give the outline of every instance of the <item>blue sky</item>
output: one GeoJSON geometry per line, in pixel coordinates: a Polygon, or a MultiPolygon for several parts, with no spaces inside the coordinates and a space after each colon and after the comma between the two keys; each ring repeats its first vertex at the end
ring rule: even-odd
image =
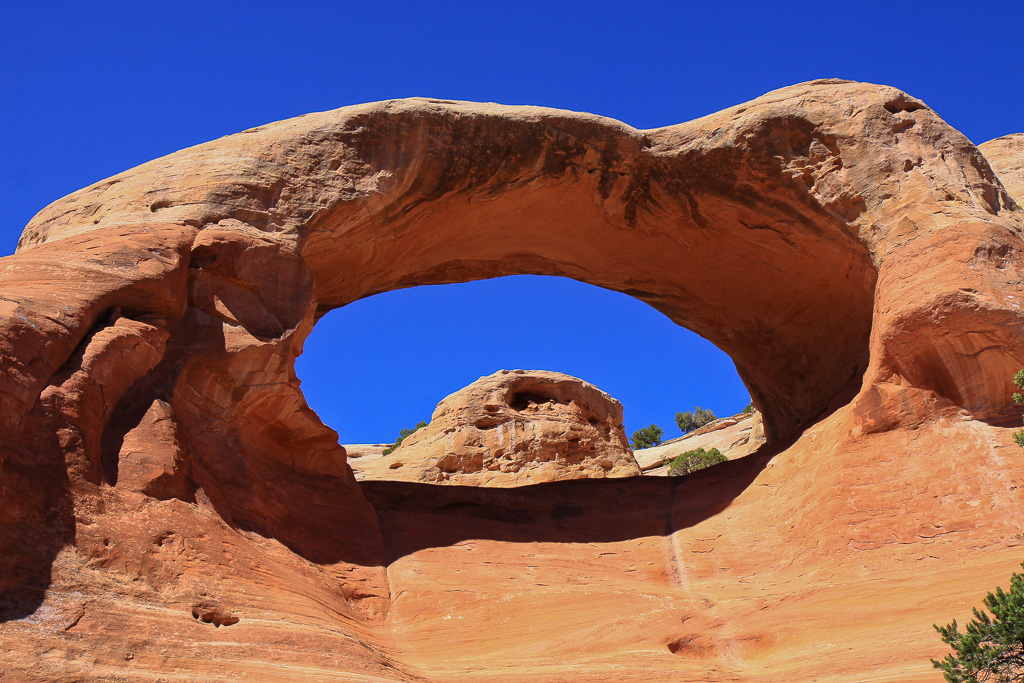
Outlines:
{"type": "MultiPolygon", "coordinates": [[[[865,2],[853,3],[788,2],[562,3],[217,2],[0,2],[0,256],[12,253],[21,230],[36,211],[65,194],[163,154],[266,122],[360,102],[415,96],[539,105],[594,112],[644,128],[683,122],[756,97],[772,89],[815,78],[838,77],[895,85],[920,98],[976,143],[1024,129],[1024,3],[865,2]]],[[[309,402],[346,442],[390,441],[400,429],[428,416],[439,399],[476,378],[504,367],[561,370],[590,380],[624,402],[628,432],[655,421],[675,437],[674,414],[699,404],[724,414],[740,410],[748,398],[727,356],[634,299],[571,281],[526,277],[392,292],[332,312],[315,329],[297,369],[309,402]]]]}

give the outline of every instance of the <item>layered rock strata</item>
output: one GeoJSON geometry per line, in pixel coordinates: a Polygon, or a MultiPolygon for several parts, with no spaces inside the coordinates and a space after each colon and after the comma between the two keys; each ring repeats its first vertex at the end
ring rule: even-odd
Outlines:
{"type": "Polygon", "coordinates": [[[829,80],[796,85],[689,123],[642,131],[599,116],[539,108],[415,99],[360,105],[275,123],[171,154],[85,188],[45,208],[25,229],[17,254],[0,259],[0,604],[1,677],[22,680],[289,678],[293,680],[581,681],[722,680],[934,680],[928,657],[942,654],[930,624],[970,616],[970,606],[1020,564],[1024,463],[1006,424],[1020,424],[1009,378],[1024,365],[1020,282],[1024,281],[1019,136],[984,144],[993,161],[922,102],[892,87],[829,80]],[[514,274],[562,275],[636,296],[729,352],[761,413],[768,442],[758,453],[687,477],[586,480],[507,490],[401,482],[356,483],[335,434],[305,404],[292,366],[319,314],[380,291],[514,274]]]}
{"type": "Polygon", "coordinates": [[[389,455],[360,461],[355,467],[364,478],[431,482],[481,486],[511,486],[569,479],[638,476],[640,471],[630,449],[623,425],[622,404],[590,383],[565,374],[545,371],[503,370],[480,379],[440,401],[428,425],[409,436],[389,455]]]}

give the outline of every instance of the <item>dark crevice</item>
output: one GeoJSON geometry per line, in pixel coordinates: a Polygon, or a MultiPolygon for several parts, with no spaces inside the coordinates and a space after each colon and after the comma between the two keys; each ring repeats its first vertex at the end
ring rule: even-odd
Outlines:
{"type": "Polygon", "coordinates": [[[886,110],[893,114],[901,112],[912,112],[928,108],[922,103],[912,99],[905,95],[902,95],[888,102],[883,105],[886,110]]]}
{"type": "Polygon", "coordinates": [[[510,406],[517,411],[522,411],[528,408],[531,404],[538,405],[554,402],[559,402],[555,398],[538,393],[535,391],[522,391],[514,393],[510,402],[510,406]]]}

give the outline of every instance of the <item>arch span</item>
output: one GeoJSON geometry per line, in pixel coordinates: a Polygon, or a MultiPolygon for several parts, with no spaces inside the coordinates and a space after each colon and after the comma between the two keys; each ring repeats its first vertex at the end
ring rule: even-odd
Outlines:
{"type": "Polygon", "coordinates": [[[217,340],[193,378],[189,363],[181,377],[193,402],[263,429],[239,428],[249,449],[308,464],[337,449],[331,434],[304,405],[290,364],[317,315],[365,296],[401,287],[455,282],[520,273],[564,276],[634,295],[727,351],[764,415],[768,438],[787,437],[856,394],[867,371],[869,386],[886,381],[921,388],[984,418],[1006,410],[1004,369],[1017,361],[1016,343],[1004,344],[991,281],[968,265],[958,266],[960,281],[924,281],[940,263],[985,246],[1016,253],[1019,230],[1011,199],[976,148],[919,101],[893,88],[839,81],[818,81],[787,88],[696,121],[644,132],[599,116],[538,108],[413,99],[356,106],[271,124],[158,159],[58,201],[32,220],[20,243],[25,254],[54,239],[156,221],[179,225],[183,239],[192,242],[187,313],[193,337],[217,340]],[[986,329],[969,338],[924,339],[937,306],[968,307],[986,329]],[[963,360],[982,353],[986,363],[963,360]]]}

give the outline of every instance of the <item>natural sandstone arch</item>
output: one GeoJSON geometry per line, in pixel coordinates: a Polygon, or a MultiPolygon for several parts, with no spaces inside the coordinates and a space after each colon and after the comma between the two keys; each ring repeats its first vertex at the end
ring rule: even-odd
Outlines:
{"type": "MultiPolygon", "coordinates": [[[[982,417],[1000,413],[1007,361],[986,359],[992,375],[967,378],[957,363],[980,343],[997,357],[999,344],[959,340],[903,358],[892,335],[916,335],[938,303],[987,313],[986,285],[936,292],[918,291],[902,280],[929,266],[935,240],[950,248],[945,228],[956,226],[964,249],[1002,250],[1018,238],[1011,201],[973,145],[917,101],[892,88],[826,81],[788,88],[694,122],[645,132],[595,116],[539,109],[418,100],[363,105],[272,124],[165,157],[70,196],[45,210],[26,229],[20,249],[117,224],[178,223],[184,240],[197,228],[190,264],[193,307],[224,319],[251,338],[293,354],[312,321],[308,307],[320,313],[373,293],[419,284],[456,282],[516,273],[561,275],[632,294],[709,339],[731,355],[765,417],[769,437],[787,436],[819,415],[843,392],[853,395],[870,360],[873,382],[897,374],[909,384],[930,390],[982,417]]],[[[223,362],[219,390],[231,392],[235,410],[272,412],[280,437],[293,444],[295,428],[329,451],[330,441],[289,385],[287,357],[257,384],[279,384],[278,396],[238,396],[253,379],[250,360],[239,374],[230,369],[238,349],[223,362]]],[[[198,392],[218,403],[207,386],[198,392]]]]}
{"type": "MultiPolygon", "coordinates": [[[[49,584],[49,565],[65,546],[99,566],[115,562],[168,605],[209,606],[206,587],[256,575],[307,591],[334,619],[373,622],[391,603],[378,518],[353,482],[334,434],[304,404],[292,367],[304,339],[322,312],[387,289],[519,273],[562,275],[632,294],[716,343],[734,359],[777,442],[838,407],[842,426],[864,434],[917,425],[940,414],[997,421],[1010,415],[1010,375],[1024,364],[1020,304],[1022,215],[979,150],[922,104],[894,88],[836,81],[797,85],[696,121],[646,132],[597,116],[535,108],[412,100],[363,105],[279,122],[169,155],[86,188],[44,209],[27,227],[17,254],[0,260],[0,593],[49,584]],[[197,560],[163,553],[175,524],[203,531],[197,560]],[[198,588],[181,577],[184,566],[205,578],[198,588]],[[130,532],[110,527],[130,516],[130,532]]],[[[1011,159],[1019,137],[988,144],[1011,159]]],[[[33,612],[30,605],[15,605],[15,616],[33,612]]]]}

